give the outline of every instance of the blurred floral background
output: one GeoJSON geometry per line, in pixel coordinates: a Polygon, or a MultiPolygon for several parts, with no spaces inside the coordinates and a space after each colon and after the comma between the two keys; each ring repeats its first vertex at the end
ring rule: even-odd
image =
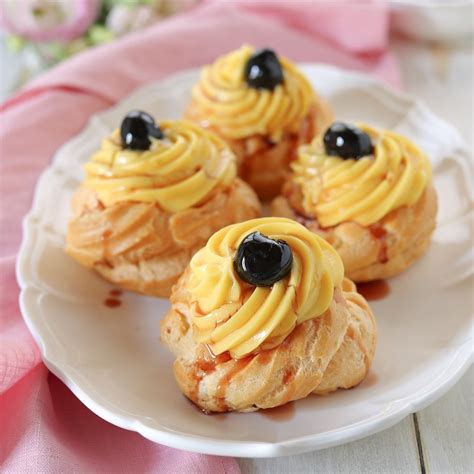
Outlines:
{"type": "Polygon", "coordinates": [[[153,24],[171,16],[187,10],[197,4],[200,0],[0,0],[0,27],[3,36],[2,47],[2,56],[19,55],[14,68],[4,71],[0,100],[40,71],[88,48],[105,43],[153,24]]]}
{"type": "MultiPolygon", "coordinates": [[[[0,103],[6,99],[29,80],[42,71],[89,48],[109,42],[194,8],[212,0],[0,0],[0,103]]],[[[401,62],[403,75],[413,76],[416,92],[423,95],[427,82],[433,80],[433,75],[415,78],[415,65],[419,65],[420,59],[409,59],[425,52],[432,56],[435,74],[446,76],[447,65],[462,62],[458,67],[464,71],[456,76],[456,80],[468,81],[472,70],[473,10],[474,0],[372,0],[385,3],[390,11],[390,28],[395,35],[391,38],[390,48],[401,62]]],[[[326,2],[333,4],[343,0],[304,0],[310,2],[326,2]]],[[[362,3],[370,0],[351,0],[362,3]]],[[[229,2],[233,0],[213,0],[229,2]]],[[[255,5],[260,0],[252,0],[255,5]]]]}

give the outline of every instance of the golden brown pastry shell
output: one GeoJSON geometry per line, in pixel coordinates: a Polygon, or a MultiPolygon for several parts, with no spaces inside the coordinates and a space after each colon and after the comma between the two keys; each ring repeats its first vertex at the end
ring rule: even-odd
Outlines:
{"type": "Polygon", "coordinates": [[[345,222],[329,228],[321,228],[316,218],[312,216],[308,216],[302,205],[303,200],[300,187],[292,181],[288,181],[282,188],[282,195],[273,200],[271,207],[271,215],[291,218],[303,224],[310,230],[324,237],[338,252],[343,260],[346,276],[357,282],[362,282],[388,278],[397,275],[409,267],[426,252],[431,241],[431,237],[436,225],[437,197],[435,189],[430,183],[414,206],[403,206],[390,212],[378,222],[368,227],[363,226],[355,222],[345,222]]]}
{"type": "Polygon", "coordinates": [[[274,348],[239,360],[232,359],[224,354],[214,359],[205,345],[196,343],[193,338],[190,315],[189,294],[187,290],[187,273],[185,273],[174,288],[171,296],[172,308],[161,322],[161,339],[176,356],[173,368],[175,377],[182,392],[205,412],[241,411],[246,412],[283,405],[288,402],[306,397],[311,393],[326,394],[341,388],[350,388],[360,383],[366,375],[374,357],[376,340],[376,326],[375,319],[365,299],[357,292],[353,283],[345,278],[342,289],[336,289],[334,298],[328,310],[322,315],[298,325],[282,343],[274,348]]]}
{"type": "Polygon", "coordinates": [[[194,253],[203,246],[210,236],[224,226],[260,216],[261,208],[258,198],[251,188],[240,179],[236,179],[230,187],[216,190],[211,197],[202,204],[174,214],[166,213],[154,203],[132,202],[120,202],[105,208],[95,192],[82,186],[75,194],[72,201],[73,217],[69,223],[66,241],[66,252],[82,265],[95,270],[106,279],[126,289],[149,295],[168,297],[174,284],[185,269],[194,253]]]}
{"type": "Polygon", "coordinates": [[[278,195],[290,169],[289,165],[295,159],[299,145],[309,143],[315,135],[324,132],[333,120],[333,114],[328,104],[316,94],[314,102],[308,114],[302,121],[297,133],[286,132],[278,143],[274,143],[267,137],[263,135],[255,135],[236,140],[227,138],[221,134],[219,128],[210,126],[203,111],[192,100],[185,114],[186,118],[198,123],[203,127],[213,131],[226,141],[237,157],[238,169],[239,176],[253,188],[261,199],[268,200],[278,195]]]}

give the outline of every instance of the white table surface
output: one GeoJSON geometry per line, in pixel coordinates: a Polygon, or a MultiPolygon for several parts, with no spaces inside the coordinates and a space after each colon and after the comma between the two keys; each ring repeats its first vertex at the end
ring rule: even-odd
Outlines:
{"type": "MultiPolygon", "coordinates": [[[[455,473],[474,473],[473,389],[474,371],[472,366],[464,377],[444,396],[427,408],[406,418],[392,428],[358,441],[336,447],[301,455],[270,459],[237,459],[243,474],[338,473],[455,473]]],[[[472,150],[474,122],[474,60],[472,43],[449,47],[419,45],[400,39],[392,42],[392,49],[399,62],[401,68],[403,89],[426,103],[432,111],[457,127],[472,150]]]]}
{"type": "MultiPolygon", "coordinates": [[[[271,459],[237,459],[243,474],[269,473],[273,474],[302,473],[414,473],[422,472],[441,473],[474,473],[473,428],[473,391],[474,373],[472,367],[458,384],[439,400],[426,409],[408,417],[392,428],[364,439],[341,446],[302,455],[271,459]]],[[[456,126],[473,150],[474,102],[473,44],[467,44],[454,47],[438,47],[418,45],[402,40],[392,42],[392,48],[401,65],[403,89],[422,100],[437,114],[456,126]]],[[[0,84],[0,99],[7,97],[5,75],[0,84]]],[[[0,55],[4,67],[10,56],[0,44],[0,55]]]]}

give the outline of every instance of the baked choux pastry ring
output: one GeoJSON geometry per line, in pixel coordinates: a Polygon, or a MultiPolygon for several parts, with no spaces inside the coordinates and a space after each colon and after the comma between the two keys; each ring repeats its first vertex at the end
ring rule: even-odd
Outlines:
{"type": "Polygon", "coordinates": [[[191,101],[186,112],[186,117],[215,132],[225,140],[237,156],[239,177],[250,184],[262,199],[270,199],[277,195],[289,170],[289,163],[295,158],[298,145],[309,142],[315,134],[322,133],[332,120],[332,113],[326,102],[317,95],[306,77],[293,63],[269,49],[257,50],[245,44],[240,48],[216,59],[214,63],[203,68],[199,82],[193,88],[191,101]]]}
{"type": "Polygon", "coordinates": [[[174,374],[181,391],[204,411],[252,411],[276,406],[314,394],[325,394],[340,388],[352,388],[364,379],[373,360],[376,340],[376,323],[368,304],[356,290],[355,285],[344,277],[343,265],[337,253],[326,241],[294,221],[281,218],[262,218],[228,226],[213,235],[204,248],[196,253],[187,269],[174,288],[171,296],[172,308],[161,323],[161,339],[175,355],[174,374]]]}
{"type": "Polygon", "coordinates": [[[431,166],[427,156],[409,139],[394,132],[378,129],[362,124],[357,127],[335,122],[323,136],[316,137],[311,144],[300,147],[298,157],[293,165],[293,174],[284,185],[281,195],[272,202],[272,215],[295,219],[330,242],[342,257],[347,277],[357,282],[388,278],[402,272],[427,251],[436,224],[437,202],[436,192],[432,184],[431,166]]]}
{"type": "Polygon", "coordinates": [[[191,257],[215,231],[229,224],[260,216],[260,204],[256,195],[248,185],[236,177],[236,162],[234,154],[220,138],[188,121],[163,121],[157,126],[152,117],[143,112],[130,112],[123,121],[121,128],[104,140],[101,147],[85,166],[86,179],[73,197],[73,214],[68,227],[66,252],[81,264],[96,271],[105,278],[124,288],[150,295],[168,296],[172,286],[187,266],[191,257]]]}

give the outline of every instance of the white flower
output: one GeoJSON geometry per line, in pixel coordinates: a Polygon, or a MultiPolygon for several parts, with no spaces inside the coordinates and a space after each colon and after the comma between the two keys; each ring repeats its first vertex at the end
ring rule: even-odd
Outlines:
{"type": "Polygon", "coordinates": [[[147,5],[138,5],[134,6],[130,5],[115,5],[108,14],[106,20],[106,27],[118,36],[120,36],[132,31],[138,30],[151,24],[160,18],[152,7],[147,5]]]}

